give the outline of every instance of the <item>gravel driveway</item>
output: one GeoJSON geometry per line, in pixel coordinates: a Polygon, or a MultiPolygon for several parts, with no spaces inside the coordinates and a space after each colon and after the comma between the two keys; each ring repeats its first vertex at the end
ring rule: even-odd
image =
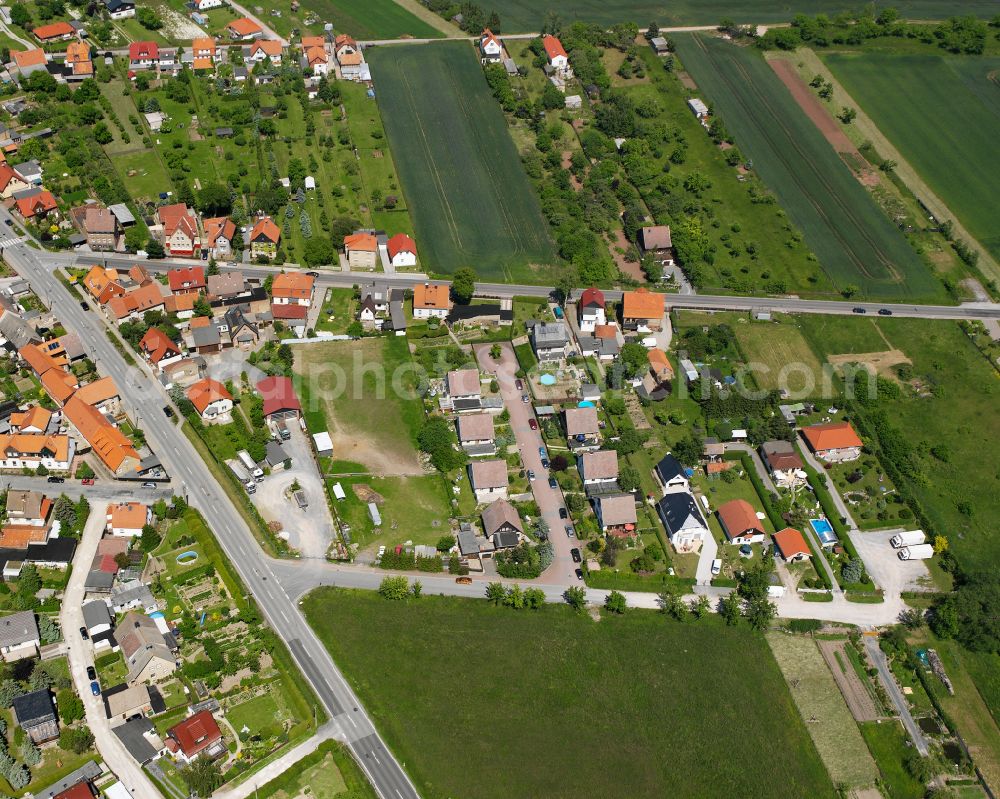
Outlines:
{"type": "Polygon", "coordinates": [[[903,561],[898,558],[898,551],[890,545],[889,539],[901,530],[890,530],[877,532],[867,532],[851,531],[850,536],[870,575],[874,581],[886,594],[897,595],[904,591],[932,590],[931,586],[924,584],[929,582],[929,573],[923,561],[903,561]]]}

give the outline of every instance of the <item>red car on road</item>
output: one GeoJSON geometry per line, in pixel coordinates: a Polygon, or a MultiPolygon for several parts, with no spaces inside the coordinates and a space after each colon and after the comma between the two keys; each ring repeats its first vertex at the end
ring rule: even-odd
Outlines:
{"type": "Polygon", "coordinates": [[[82,479],[81,483],[86,486],[90,486],[95,484],[95,482],[94,478],[86,478],[82,479]]]}
{"type": "Polygon", "coordinates": [[[536,420],[537,419],[532,418],[530,419],[529,420],[529,427],[533,430],[538,430],[538,424],[536,420]]]}

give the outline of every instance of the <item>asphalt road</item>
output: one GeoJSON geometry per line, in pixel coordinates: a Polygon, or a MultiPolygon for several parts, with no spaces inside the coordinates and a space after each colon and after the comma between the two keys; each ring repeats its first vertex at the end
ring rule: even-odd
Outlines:
{"type": "Polygon", "coordinates": [[[72,499],[83,495],[92,503],[97,501],[112,502],[121,502],[140,500],[151,503],[161,498],[168,499],[173,495],[173,491],[165,486],[154,489],[141,488],[140,484],[132,485],[125,483],[99,479],[91,486],[85,486],[78,480],[67,478],[64,484],[49,483],[45,477],[5,475],[0,482],[4,490],[12,489],[19,490],[33,490],[49,494],[63,493],[72,499]]]}
{"type": "Polygon", "coordinates": [[[274,630],[281,636],[334,721],[338,722],[354,755],[383,799],[415,799],[419,794],[393,756],[386,750],[366,712],[323,646],[313,634],[301,613],[279,584],[254,537],[178,426],[159,410],[168,400],[158,381],[143,367],[129,366],[112,344],[100,315],[82,310],[79,298],[70,293],[52,273],[53,262],[46,254],[20,244],[5,249],[4,259],[25,279],[68,329],[78,333],[92,355],[100,373],[112,376],[122,389],[125,408],[134,415],[140,413],[147,440],[188,502],[200,511],[274,630]]]}
{"type": "Polygon", "coordinates": [[[929,753],[928,743],[910,712],[908,703],[892,674],[885,655],[880,648],[877,636],[865,635],[864,640],[865,648],[878,673],[879,677],[914,745],[922,756],[927,757],[929,753]]]}
{"type": "MultiPolygon", "coordinates": [[[[854,308],[864,309],[866,315],[876,315],[884,308],[899,317],[948,320],[1000,319],[1000,304],[976,302],[952,306],[893,303],[760,297],[749,297],[697,294],[666,294],[668,307],[707,310],[733,310],[845,315],[854,315],[854,308]]],[[[317,287],[350,287],[378,280],[398,287],[409,288],[427,281],[426,275],[397,273],[390,275],[379,273],[318,270],[317,287]]],[[[518,284],[504,284],[477,282],[476,287],[477,295],[487,297],[506,297],[515,296],[548,297],[554,292],[555,287],[518,284]]],[[[103,262],[110,266],[128,268],[137,261],[125,257],[97,254],[87,257],[76,254],[38,253],[41,257],[56,263],[75,263],[81,267],[103,262]]],[[[280,267],[241,265],[229,267],[220,264],[220,269],[239,269],[249,275],[265,275],[280,272],[280,267]]],[[[163,261],[144,261],[149,271],[162,272],[177,266],[189,266],[191,261],[163,261]]],[[[603,292],[609,301],[619,301],[622,291],[607,290],[603,292]]]]}

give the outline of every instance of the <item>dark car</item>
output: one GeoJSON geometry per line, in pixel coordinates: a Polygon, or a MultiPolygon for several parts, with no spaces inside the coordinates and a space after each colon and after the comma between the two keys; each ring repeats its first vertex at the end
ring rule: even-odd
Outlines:
{"type": "Polygon", "coordinates": [[[568,519],[568,513],[566,507],[559,507],[559,518],[563,520],[568,519]]]}
{"type": "Polygon", "coordinates": [[[536,420],[537,419],[532,418],[530,419],[529,420],[529,427],[533,430],[538,430],[538,424],[536,420]]]}
{"type": "Polygon", "coordinates": [[[521,379],[517,379],[515,383],[516,390],[521,391],[523,390],[523,380],[521,379]]]}
{"type": "Polygon", "coordinates": [[[97,675],[95,667],[91,665],[86,668],[87,678],[91,680],[97,680],[97,675]]]}
{"type": "Polygon", "coordinates": [[[316,271],[309,271],[305,273],[307,275],[315,278],[319,276],[319,273],[316,271]]]}
{"type": "Polygon", "coordinates": [[[13,221],[9,218],[4,220],[6,225],[12,227],[13,225],[13,221]]]}
{"type": "Polygon", "coordinates": [[[575,563],[580,563],[582,560],[582,556],[579,548],[575,547],[571,549],[571,557],[575,563]]]}
{"type": "Polygon", "coordinates": [[[881,308],[878,312],[879,315],[887,316],[891,316],[893,313],[891,309],[885,308],[881,308]]]}
{"type": "Polygon", "coordinates": [[[575,570],[575,574],[578,580],[582,581],[584,578],[582,570],[583,569],[577,569],[575,570]]]}
{"type": "Polygon", "coordinates": [[[852,309],[852,312],[856,314],[864,314],[868,311],[863,307],[856,307],[852,309]]]}
{"type": "Polygon", "coordinates": [[[555,478],[550,476],[548,482],[549,487],[552,489],[558,489],[558,483],[555,478]]]}
{"type": "Polygon", "coordinates": [[[168,406],[164,406],[163,411],[164,415],[168,418],[173,418],[174,412],[172,408],[168,406]]]}
{"type": "Polygon", "coordinates": [[[89,634],[86,627],[80,627],[79,632],[83,640],[89,640],[89,634]]]}
{"type": "Polygon", "coordinates": [[[90,683],[91,692],[95,696],[100,696],[101,690],[99,683],[95,680],[90,683]]]}
{"type": "Polygon", "coordinates": [[[542,458],[541,461],[541,465],[544,469],[548,469],[550,465],[550,463],[547,458],[542,458]]]}
{"type": "Polygon", "coordinates": [[[48,483],[65,483],[65,478],[57,476],[50,476],[46,479],[48,483]]]}
{"type": "Polygon", "coordinates": [[[87,311],[91,310],[88,302],[84,300],[85,301],[80,301],[80,306],[83,310],[87,311]]]}
{"type": "Polygon", "coordinates": [[[527,472],[527,476],[529,480],[530,481],[534,481],[536,477],[536,476],[533,470],[528,470],[527,472]]]}

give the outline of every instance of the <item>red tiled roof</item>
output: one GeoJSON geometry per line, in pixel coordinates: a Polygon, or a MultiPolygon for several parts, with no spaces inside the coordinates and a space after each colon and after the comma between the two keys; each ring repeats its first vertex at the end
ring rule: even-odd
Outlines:
{"type": "Polygon", "coordinates": [[[25,183],[23,177],[7,164],[5,163],[0,164],[0,190],[6,189],[11,182],[17,180],[25,183]]]}
{"type": "Polygon", "coordinates": [[[27,67],[34,66],[43,65],[47,63],[47,56],[45,51],[40,48],[24,51],[13,51],[11,54],[17,66],[22,69],[27,67]]]}
{"type": "Polygon", "coordinates": [[[168,280],[168,284],[172,292],[185,290],[204,288],[206,284],[205,275],[205,269],[201,266],[194,266],[171,269],[167,274],[168,280]]]}
{"type": "Polygon", "coordinates": [[[129,44],[129,57],[131,61],[154,59],[158,59],[159,52],[157,43],[150,41],[134,42],[129,44]]]}
{"type": "Polygon", "coordinates": [[[232,396],[222,383],[209,378],[205,378],[191,386],[187,391],[188,398],[199,412],[199,414],[203,414],[207,407],[213,402],[220,400],[233,400],[232,396]]]}
{"type": "Polygon", "coordinates": [[[813,451],[822,451],[863,446],[863,443],[849,422],[838,422],[836,423],[819,424],[803,428],[802,432],[813,451]]]}
{"type": "Polygon", "coordinates": [[[279,241],[280,235],[280,230],[270,217],[262,217],[255,223],[250,236],[251,242],[256,241],[263,238],[275,244],[279,241]]]}
{"type": "Polygon", "coordinates": [[[602,292],[597,288],[591,287],[584,290],[581,295],[579,302],[581,307],[596,306],[603,308],[606,304],[605,298],[602,292]]]}
{"type": "Polygon", "coordinates": [[[61,21],[46,25],[40,26],[33,29],[33,34],[41,40],[49,39],[74,34],[76,30],[67,22],[61,21]]]}
{"type": "Polygon", "coordinates": [[[272,283],[272,297],[292,299],[307,299],[311,297],[314,285],[314,278],[310,275],[299,272],[291,272],[276,275],[272,283]]]}
{"type": "Polygon", "coordinates": [[[399,233],[391,237],[387,243],[387,251],[391,260],[400,252],[411,252],[415,257],[416,253],[415,243],[407,234],[399,233]]]}
{"type": "Polygon", "coordinates": [[[267,416],[280,411],[289,410],[300,411],[301,407],[290,378],[278,376],[272,376],[258,382],[256,387],[263,399],[263,413],[267,416]]]}
{"type": "Polygon", "coordinates": [[[21,216],[26,219],[38,216],[43,216],[49,212],[57,209],[57,202],[54,196],[48,190],[43,190],[38,194],[31,197],[18,199],[17,204],[18,211],[21,216]]]}
{"type": "Polygon", "coordinates": [[[559,56],[568,57],[566,52],[561,42],[557,37],[547,34],[542,37],[543,45],[547,56],[550,62],[555,58],[559,56]]]}
{"type": "Polygon", "coordinates": [[[764,529],[753,508],[747,501],[740,499],[734,499],[721,505],[717,510],[719,520],[728,538],[733,539],[749,531],[756,533],[763,533],[764,529]]]}
{"type": "Polygon", "coordinates": [[[811,557],[811,552],[802,533],[798,530],[793,528],[785,528],[772,536],[774,542],[784,558],[788,559],[796,555],[804,554],[811,557]]]}
{"type": "Polygon", "coordinates": [[[218,724],[209,710],[203,710],[191,716],[168,730],[168,736],[176,742],[186,757],[191,758],[221,739],[222,734],[218,724]]]}
{"type": "Polygon", "coordinates": [[[232,21],[226,25],[226,29],[233,32],[242,37],[262,33],[263,31],[260,25],[247,17],[243,17],[232,21]]]}
{"type": "Polygon", "coordinates": [[[377,241],[375,236],[370,233],[359,232],[345,236],[343,242],[345,250],[352,250],[370,252],[376,252],[377,248],[377,241]]]}
{"type": "Polygon", "coordinates": [[[213,245],[216,240],[220,237],[224,237],[227,241],[232,241],[236,231],[235,223],[228,217],[207,218],[203,222],[207,242],[213,245]]]}
{"type": "Polygon", "coordinates": [[[635,291],[626,291],[623,295],[623,319],[660,319],[664,313],[664,295],[650,292],[643,287],[635,291]]]}
{"type": "Polygon", "coordinates": [[[306,319],[308,312],[308,306],[291,303],[283,304],[272,304],[271,309],[273,319],[278,320],[293,320],[306,319]]]}

